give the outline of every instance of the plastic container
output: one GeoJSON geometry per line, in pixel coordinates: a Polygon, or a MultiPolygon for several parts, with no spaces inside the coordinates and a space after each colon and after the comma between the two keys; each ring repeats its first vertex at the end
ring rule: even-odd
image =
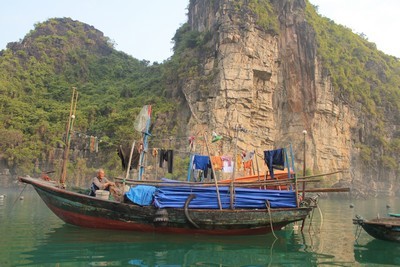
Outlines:
{"type": "Polygon", "coordinates": [[[99,198],[103,199],[108,200],[110,195],[110,192],[105,190],[96,190],[96,197],[99,198]]]}

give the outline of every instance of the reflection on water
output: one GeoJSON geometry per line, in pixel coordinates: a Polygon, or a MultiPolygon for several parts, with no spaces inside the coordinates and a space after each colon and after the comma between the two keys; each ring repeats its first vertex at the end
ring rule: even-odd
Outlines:
{"type": "Polygon", "coordinates": [[[400,266],[400,244],[396,243],[390,242],[374,239],[373,239],[368,242],[363,244],[357,242],[354,246],[354,253],[356,261],[360,263],[371,263],[376,264],[381,266],[384,265],[391,265],[400,266]]]}
{"type": "Polygon", "coordinates": [[[300,236],[288,231],[277,233],[280,237],[276,241],[272,235],[244,237],[228,237],[180,236],[138,233],[134,234],[123,232],[88,230],[66,225],[53,230],[40,239],[40,244],[30,251],[24,252],[24,256],[28,264],[45,265],[51,263],[66,263],[96,266],[104,265],[111,266],[127,265],[140,266],[264,266],[270,264],[280,264],[293,266],[316,265],[317,257],[328,257],[324,255],[319,255],[308,252],[300,236]]]}
{"type": "MultiPolygon", "coordinates": [[[[313,215],[313,222],[306,221],[303,233],[289,228],[283,231],[275,232],[277,239],[273,235],[228,237],[212,236],[182,236],[87,229],[66,225],[51,213],[34,191],[29,186],[24,192],[24,201],[15,201],[19,195],[20,190],[15,190],[7,193],[7,198],[0,200],[0,234],[5,242],[0,242],[0,266],[171,266],[317,266],[324,265],[347,266],[360,266],[373,264],[384,265],[399,264],[400,246],[387,245],[383,240],[377,242],[364,233],[355,241],[355,229],[351,222],[356,212],[369,217],[372,208],[379,209],[387,203],[377,203],[363,206],[363,201],[355,203],[355,209],[350,209],[348,201],[320,200],[321,211],[316,210],[313,215]],[[380,256],[374,256],[373,251],[379,251],[380,256]]],[[[393,202],[393,210],[400,208],[393,202]]]]}

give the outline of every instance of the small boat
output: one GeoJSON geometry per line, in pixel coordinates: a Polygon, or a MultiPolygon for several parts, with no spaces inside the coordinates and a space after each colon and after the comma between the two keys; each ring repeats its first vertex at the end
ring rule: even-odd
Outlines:
{"type": "Polygon", "coordinates": [[[400,217],[393,216],[385,217],[378,217],[373,219],[367,220],[358,215],[357,214],[355,219],[353,219],[353,224],[361,226],[369,235],[377,239],[389,241],[400,242],[400,217]]]}
{"type": "MultiPolygon", "coordinates": [[[[138,170],[139,178],[130,182],[132,186],[123,199],[118,201],[105,197],[89,196],[88,190],[66,188],[65,184],[66,174],[66,162],[68,158],[69,143],[67,142],[63,157],[64,162],[61,177],[58,182],[38,178],[26,177],[18,177],[21,182],[32,185],[47,206],[61,219],[67,223],[82,227],[150,232],[158,232],[178,234],[194,234],[227,235],[262,234],[277,230],[293,222],[304,221],[317,204],[317,195],[299,202],[299,195],[297,189],[297,180],[295,176],[289,175],[286,180],[287,190],[270,190],[277,181],[264,181],[264,185],[258,182],[257,186],[247,186],[233,181],[229,184],[223,183],[219,184],[216,178],[213,183],[189,182],[153,179],[144,181],[140,179],[144,171],[143,159],[147,150],[147,139],[150,135],[149,131],[151,112],[151,106],[145,106],[140,113],[137,121],[141,124],[134,127],[143,134],[143,147],[138,170]],[[126,199],[128,192],[131,197],[126,199]]],[[[73,124],[77,95],[73,93],[69,122],[66,136],[68,141],[73,124]]],[[[124,188],[128,180],[128,172],[122,183],[124,188]]],[[[132,152],[135,143],[133,141],[132,152]]]]}

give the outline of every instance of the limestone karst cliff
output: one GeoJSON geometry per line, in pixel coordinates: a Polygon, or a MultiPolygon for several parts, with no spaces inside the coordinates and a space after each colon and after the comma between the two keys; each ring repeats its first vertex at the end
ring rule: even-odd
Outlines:
{"type": "MultiPolygon", "coordinates": [[[[54,19],[41,23],[20,42],[9,43],[7,49],[0,51],[2,103],[2,113],[0,169],[6,168],[15,173],[50,166],[55,163],[54,151],[64,130],[62,113],[70,98],[67,88],[75,84],[80,88],[81,96],[79,112],[82,112],[75,130],[106,137],[110,144],[131,138],[131,129],[120,125],[131,125],[131,115],[136,114],[144,103],[155,104],[154,145],[165,145],[160,136],[178,135],[176,148],[187,147],[187,136],[214,131],[223,136],[223,140],[212,146],[213,152],[232,155],[237,143],[239,150],[256,149],[259,154],[264,150],[292,144],[296,157],[298,173],[302,174],[304,136],[306,143],[306,174],[318,174],[340,170],[347,171],[325,178],[322,186],[344,186],[352,188],[351,196],[360,196],[384,194],[394,196],[398,191],[400,136],[400,61],[377,50],[374,44],[346,28],[318,15],[315,8],[305,0],[191,0],[188,9],[188,21],[178,29],[174,37],[174,55],[162,64],[149,65],[114,49],[111,41],[93,27],[70,19],[54,19]]],[[[114,161],[106,151],[102,158],[103,162],[114,161]]],[[[113,150],[112,146],[104,144],[104,149],[113,150]]]]}
{"type": "Polygon", "coordinates": [[[324,67],[324,63],[320,58],[314,29],[307,21],[306,14],[307,0],[280,0],[262,1],[270,19],[269,28],[259,24],[260,17],[251,5],[255,1],[207,0],[191,0],[189,5],[188,22],[191,31],[207,36],[201,47],[190,56],[195,57],[194,71],[180,81],[180,88],[191,115],[186,132],[195,132],[205,128],[208,132],[215,131],[224,136],[223,143],[220,148],[222,153],[232,152],[234,146],[233,141],[238,127],[243,130],[238,132],[238,147],[243,150],[252,149],[259,151],[276,148],[292,143],[300,171],[303,161],[303,130],[308,131],[305,137],[306,145],[306,165],[309,172],[314,174],[325,173],[340,170],[346,170],[346,172],[325,178],[325,185],[347,186],[352,188],[353,196],[371,195],[381,193],[392,195],[397,191],[399,186],[395,183],[396,171],[384,171],[380,165],[368,166],[361,160],[357,143],[361,142],[361,132],[367,125],[355,105],[350,104],[337,96],[329,74],[324,67]]]}

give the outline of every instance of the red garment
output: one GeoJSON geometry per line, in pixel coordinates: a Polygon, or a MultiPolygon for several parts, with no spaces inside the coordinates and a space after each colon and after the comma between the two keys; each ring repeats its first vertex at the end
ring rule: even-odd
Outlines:
{"type": "Polygon", "coordinates": [[[249,175],[250,175],[254,174],[252,172],[252,160],[249,160],[243,163],[245,173],[247,169],[251,170],[249,171],[249,175]]]}

